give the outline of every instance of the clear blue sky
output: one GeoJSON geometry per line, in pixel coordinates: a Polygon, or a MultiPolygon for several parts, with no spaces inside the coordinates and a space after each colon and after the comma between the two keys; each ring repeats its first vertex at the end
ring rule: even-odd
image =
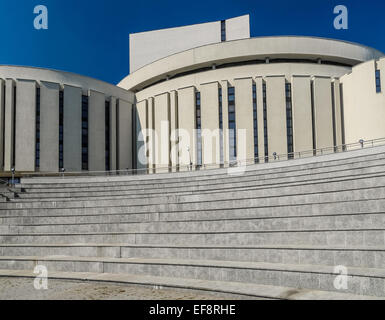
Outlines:
{"type": "Polygon", "coordinates": [[[22,65],[52,68],[83,74],[113,83],[119,82],[129,71],[129,33],[220,20],[250,13],[251,27],[251,36],[278,35],[310,35],[354,41],[373,47],[385,52],[385,1],[381,0],[252,0],[173,0],[142,1],[115,0],[0,0],[0,64],[22,65]],[[333,7],[339,4],[345,4],[349,10],[349,30],[335,30],[333,26],[333,7]],[[35,30],[33,26],[34,15],[33,8],[38,4],[47,5],[49,12],[49,30],[35,30]]]}

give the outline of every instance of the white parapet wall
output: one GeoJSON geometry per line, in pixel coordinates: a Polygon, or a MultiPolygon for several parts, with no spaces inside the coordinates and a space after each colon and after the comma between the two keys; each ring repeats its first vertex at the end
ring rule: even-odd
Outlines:
{"type": "MultiPolygon", "coordinates": [[[[142,67],[155,61],[173,54],[197,47],[209,44],[217,43],[221,42],[221,21],[207,23],[150,31],[130,34],[130,73],[134,72],[142,67]]],[[[246,15],[226,20],[225,19],[226,41],[233,40],[250,38],[249,15],[246,15]]]]}

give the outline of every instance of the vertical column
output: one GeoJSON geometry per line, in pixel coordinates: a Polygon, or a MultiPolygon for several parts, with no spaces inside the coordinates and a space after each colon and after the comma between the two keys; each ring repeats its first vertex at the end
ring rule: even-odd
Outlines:
{"type": "MultiPolygon", "coordinates": [[[[335,78],[332,84],[333,91],[334,111],[334,118],[335,138],[335,142],[336,146],[341,146],[343,142],[342,141],[343,132],[342,134],[343,127],[342,122],[343,121],[342,117],[341,104],[340,81],[340,80],[335,78]]],[[[341,152],[342,148],[340,148],[341,152]]]]}
{"type": "Polygon", "coordinates": [[[170,101],[169,92],[155,96],[154,116],[155,132],[156,136],[155,151],[155,161],[157,172],[167,172],[170,165],[170,120],[169,122],[170,101]],[[161,170],[157,169],[161,167],[161,170]]]}
{"type": "Polygon", "coordinates": [[[15,109],[15,99],[16,97],[14,93],[15,88],[13,79],[6,79],[5,86],[5,96],[4,119],[5,117],[4,126],[4,171],[10,171],[14,164],[14,131],[15,109]]]}
{"type": "Polygon", "coordinates": [[[147,100],[143,100],[136,103],[136,135],[137,145],[136,143],[137,151],[137,169],[143,169],[148,168],[148,154],[147,150],[148,146],[147,118],[147,100]]]}
{"type": "Polygon", "coordinates": [[[269,156],[272,156],[274,152],[278,155],[286,155],[288,151],[287,148],[287,136],[286,113],[285,76],[272,76],[266,78],[267,111],[268,142],[268,146],[269,156]]]}
{"type": "Polygon", "coordinates": [[[171,154],[170,152],[171,160],[171,164],[173,172],[177,171],[177,167],[179,163],[178,160],[178,136],[177,132],[178,126],[178,100],[177,91],[173,90],[170,94],[170,126],[171,148],[171,154]]]}
{"type": "Polygon", "coordinates": [[[40,171],[45,172],[58,172],[59,168],[59,92],[60,88],[59,84],[55,83],[41,81],[40,92],[40,171]]]}
{"type": "Polygon", "coordinates": [[[63,132],[64,136],[63,141],[63,155],[64,167],[67,172],[80,172],[82,169],[82,89],[79,87],[64,85],[63,102],[63,132]]]}
{"type": "Polygon", "coordinates": [[[193,165],[196,165],[196,159],[197,155],[196,148],[196,143],[195,130],[196,126],[195,103],[195,87],[191,87],[183,88],[178,90],[178,110],[179,118],[178,116],[179,137],[179,158],[180,170],[187,170],[190,163],[190,158],[193,165]]]}
{"type": "Polygon", "coordinates": [[[200,89],[201,95],[201,116],[202,152],[203,164],[209,165],[212,164],[220,165],[220,148],[219,115],[219,109],[218,82],[214,82],[212,83],[202,84],[200,89]]]}
{"type": "MultiPolygon", "coordinates": [[[[294,151],[295,153],[300,152],[309,151],[313,149],[312,123],[311,88],[311,80],[309,76],[294,76],[292,78],[292,106],[293,128],[293,137],[294,151]]],[[[300,156],[312,156],[313,152],[309,152],[300,156]]]]}
{"type": "Polygon", "coordinates": [[[155,164],[155,146],[156,140],[155,142],[154,123],[154,99],[155,98],[151,97],[148,100],[148,106],[147,110],[148,118],[147,120],[149,133],[148,142],[148,151],[149,171],[150,173],[154,172],[155,164]]]}
{"type": "Polygon", "coordinates": [[[118,101],[118,112],[119,116],[118,121],[118,139],[119,143],[118,148],[118,170],[132,169],[132,104],[124,100],[120,99],[118,101]]]}
{"type": "Polygon", "coordinates": [[[5,122],[4,115],[4,111],[5,105],[4,107],[5,97],[5,83],[3,79],[0,79],[0,171],[4,170],[4,126],[5,122]]]}
{"type": "Polygon", "coordinates": [[[264,105],[263,98],[263,78],[258,76],[255,80],[256,85],[257,103],[257,111],[258,143],[258,147],[260,162],[264,162],[265,149],[264,138],[264,120],[263,103],[264,105]]]}
{"type": "Polygon", "coordinates": [[[89,143],[89,171],[105,171],[105,95],[102,93],[96,91],[90,90],[88,115],[89,125],[88,123],[89,129],[88,139],[89,143]]]}
{"type": "Polygon", "coordinates": [[[224,163],[227,164],[229,163],[229,128],[228,107],[228,89],[229,85],[227,80],[223,81],[221,81],[222,103],[223,126],[223,147],[224,163]]]}
{"type": "Polygon", "coordinates": [[[15,170],[18,171],[31,172],[35,171],[36,134],[36,81],[18,79],[16,82],[16,99],[17,103],[16,114],[16,119],[15,123],[16,127],[15,142],[15,170]]]}
{"type": "Polygon", "coordinates": [[[253,111],[253,95],[252,97],[253,89],[253,82],[252,78],[245,78],[243,79],[235,79],[235,97],[236,119],[236,125],[237,131],[241,130],[245,130],[245,135],[237,134],[237,160],[242,161],[248,160],[254,158],[254,134],[253,111]]]}
{"type": "MultiPolygon", "coordinates": [[[[315,77],[314,80],[313,90],[314,104],[314,119],[315,129],[314,127],[316,149],[327,148],[333,147],[333,121],[332,108],[331,85],[331,79],[327,77],[315,77]]],[[[329,152],[333,152],[332,148],[329,152]]],[[[325,151],[321,152],[325,154],[325,151]]]]}
{"type": "Polygon", "coordinates": [[[110,170],[113,171],[117,169],[117,134],[116,111],[117,101],[115,97],[111,97],[110,104],[110,135],[110,170]]]}

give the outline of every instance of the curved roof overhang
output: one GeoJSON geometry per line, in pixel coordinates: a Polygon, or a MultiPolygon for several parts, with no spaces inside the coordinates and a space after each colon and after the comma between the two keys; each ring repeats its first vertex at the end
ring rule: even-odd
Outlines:
{"type": "Polygon", "coordinates": [[[128,76],[117,85],[128,90],[138,91],[142,89],[165,79],[184,72],[189,72],[203,68],[222,64],[242,62],[247,62],[255,60],[276,59],[287,59],[310,60],[316,61],[319,59],[332,63],[353,66],[368,60],[377,59],[385,55],[381,52],[372,48],[358,44],[344,41],[312,37],[281,36],[283,37],[265,37],[245,39],[218,43],[199,47],[174,54],[156,61],[141,68],[128,76]]]}
{"type": "Polygon", "coordinates": [[[57,83],[64,85],[68,85],[80,87],[84,90],[93,90],[105,93],[106,94],[120,98],[132,103],[134,102],[134,95],[133,93],[115,85],[96,79],[70,72],[34,67],[4,65],[0,65],[0,78],[5,79],[14,79],[33,80],[38,82],[43,81],[57,83]]]}

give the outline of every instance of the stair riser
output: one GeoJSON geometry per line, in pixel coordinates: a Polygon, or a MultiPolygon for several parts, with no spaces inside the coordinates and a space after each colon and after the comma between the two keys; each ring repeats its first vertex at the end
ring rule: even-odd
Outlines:
{"type": "Polygon", "coordinates": [[[241,231],[297,230],[308,229],[316,230],[349,228],[356,229],[372,229],[381,226],[385,226],[385,214],[371,215],[370,214],[353,216],[345,215],[337,216],[281,218],[267,219],[237,220],[178,222],[123,223],[123,222],[113,224],[59,225],[25,226],[14,226],[0,225],[0,234],[15,233],[77,233],[108,232],[173,232],[177,230],[181,232],[241,231]]]}
{"type": "Polygon", "coordinates": [[[187,243],[193,245],[326,245],[332,246],[334,245],[343,247],[350,246],[381,246],[385,245],[385,232],[381,230],[369,230],[367,231],[322,231],[288,232],[238,233],[225,233],[215,234],[211,233],[195,234],[116,234],[76,235],[70,234],[56,235],[0,235],[0,242],[17,244],[26,243],[44,244],[59,243],[116,243],[139,244],[170,244],[183,245],[187,243]]]}
{"type": "Polygon", "coordinates": [[[291,264],[314,265],[326,265],[330,266],[343,265],[352,267],[373,268],[383,268],[385,264],[385,251],[359,250],[336,250],[316,249],[318,250],[294,249],[256,248],[219,248],[221,247],[207,248],[139,247],[98,247],[94,246],[84,247],[33,247],[24,246],[20,247],[0,247],[1,256],[52,256],[56,255],[86,257],[133,258],[150,258],[205,260],[238,261],[261,262],[291,264]]]}
{"type": "Polygon", "coordinates": [[[246,269],[217,267],[178,265],[139,264],[100,262],[58,261],[30,261],[0,261],[0,269],[7,269],[33,270],[36,265],[43,265],[47,267],[49,277],[49,271],[76,272],[124,273],[133,274],[196,279],[219,281],[232,281],[299,288],[319,290],[325,290],[366,295],[385,296],[385,278],[373,278],[366,276],[352,276],[348,277],[348,290],[337,290],[334,286],[334,282],[338,274],[333,273],[334,269],[331,267],[329,273],[315,273],[295,271],[291,272],[287,271],[267,269],[246,269]]]}
{"type": "Polygon", "coordinates": [[[103,214],[88,216],[89,215],[66,216],[61,216],[33,217],[27,217],[29,216],[21,217],[6,217],[0,218],[0,225],[34,225],[57,224],[67,224],[90,223],[120,223],[141,222],[145,222],[153,220],[154,214],[139,213],[139,214],[116,214],[111,215],[103,214]]]}
{"type": "Polygon", "coordinates": [[[120,258],[121,254],[121,247],[115,246],[107,247],[109,246],[92,246],[92,245],[84,247],[63,247],[37,246],[39,247],[31,246],[26,246],[25,245],[18,247],[0,247],[1,256],[66,256],[89,257],[99,257],[120,258]]]}
{"type": "Polygon", "coordinates": [[[233,248],[227,248],[223,249],[219,248],[165,248],[143,247],[139,248],[125,247],[121,247],[121,258],[167,258],[199,260],[245,261],[293,264],[312,265],[327,265],[331,266],[340,265],[344,265],[352,267],[375,268],[383,268],[385,264],[385,251],[322,250],[290,249],[260,248],[245,249],[233,248]]]}

